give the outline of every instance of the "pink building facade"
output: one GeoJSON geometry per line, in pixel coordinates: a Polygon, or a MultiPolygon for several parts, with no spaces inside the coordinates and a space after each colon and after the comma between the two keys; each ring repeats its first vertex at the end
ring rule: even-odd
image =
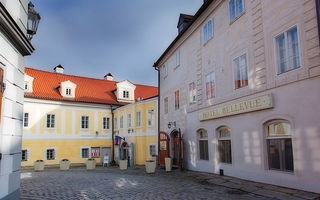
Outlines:
{"type": "Polygon", "coordinates": [[[179,33],[177,37],[157,61],[154,66],[159,72],[159,103],[160,107],[159,132],[166,134],[170,140],[167,147],[159,142],[159,155],[170,155],[176,164],[191,170],[218,173],[250,180],[316,192],[320,192],[319,182],[320,178],[320,88],[320,61],[318,13],[317,9],[318,1],[312,0],[283,0],[279,1],[255,0],[207,0],[193,17],[187,16],[188,21],[183,24],[184,15],[180,16],[179,33]],[[176,137],[181,137],[181,144],[176,144],[176,137]]]}

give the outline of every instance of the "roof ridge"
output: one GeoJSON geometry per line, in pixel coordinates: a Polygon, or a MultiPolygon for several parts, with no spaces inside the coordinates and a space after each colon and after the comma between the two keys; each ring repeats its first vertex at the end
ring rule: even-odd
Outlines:
{"type": "Polygon", "coordinates": [[[102,79],[90,77],[88,77],[77,75],[68,74],[52,72],[44,70],[32,68],[30,67],[24,67],[27,69],[39,71],[53,74],[64,76],[68,76],[80,78],[92,79],[102,81],[113,82],[118,83],[118,81],[114,81],[102,79]]]}

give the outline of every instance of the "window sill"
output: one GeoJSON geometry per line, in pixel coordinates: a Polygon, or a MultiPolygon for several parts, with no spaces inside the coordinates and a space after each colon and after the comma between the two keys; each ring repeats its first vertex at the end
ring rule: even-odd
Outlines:
{"type": "Polygon", "coordinates": [[[174,71],[180,67],[180,64],[174,67],[174,71]]]}
{"type": "Polygon", "coordinates": [[[213,36],[205,42],[203,43],[203,47],[207,45],[213,38],[213,36]]]}
{"type": "Polygon", "coordinates": [[[285,174],[290,175],[295,175],[295,172],[293,171],[285,171],[274,169],[267,169],[268,172],[273,173],[285,174]]]}
{"type": "Polygon", "coordinates": [[[232,20],[230,21],[229,25],[231,25],[240,18],[247,12],[245,11],[244,11],[232,20]]]}
{"type": "Polygon", "coordinates": [[[277,73],[277,75],[278,77],[283,76],[286,74],[290,74],[289,73],[302,68],[302,66],[298,66],[298,67],[291,69],[287,71],[281,73],[277,73]]]}

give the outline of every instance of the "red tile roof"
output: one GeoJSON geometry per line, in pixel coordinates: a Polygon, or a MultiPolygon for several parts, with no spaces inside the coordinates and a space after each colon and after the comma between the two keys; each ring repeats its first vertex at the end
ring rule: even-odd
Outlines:
{"type": "MultiPolygon", "coordinates": [[[[127,103],[118,102],[116,96],[114,92],[116,89],[116,84],[119,82],[92,78],[57,73],[44,71],[36,69],[30,68],[25,68],[25,73],[34,78],[33,85],[33,93],[25,93],[25,97],[42,99],[64,101],[66,101],[92,103],[107,104],[123,105],[127,103]],[[77,85],[75,98],[65,98],[61,96],[59,91],[60,83],[69,80],[77,85]]],[[[140,97],[144,99],[150,98],[158,95],[158,87],[135,84],[136,87],[135,92],[135,98],[136,100],[140,97]]]]}

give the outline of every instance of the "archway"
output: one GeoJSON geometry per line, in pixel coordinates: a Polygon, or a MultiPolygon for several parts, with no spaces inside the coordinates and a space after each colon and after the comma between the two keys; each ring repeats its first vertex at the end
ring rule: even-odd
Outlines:
{"type": "Polygon", "coordinates": [[[172,151],[172,161],[174,166],[182,167],[182,139],[180,130],[173,130],[170,135],[171,137],[171,141],[170,143],[172,151]]]}

